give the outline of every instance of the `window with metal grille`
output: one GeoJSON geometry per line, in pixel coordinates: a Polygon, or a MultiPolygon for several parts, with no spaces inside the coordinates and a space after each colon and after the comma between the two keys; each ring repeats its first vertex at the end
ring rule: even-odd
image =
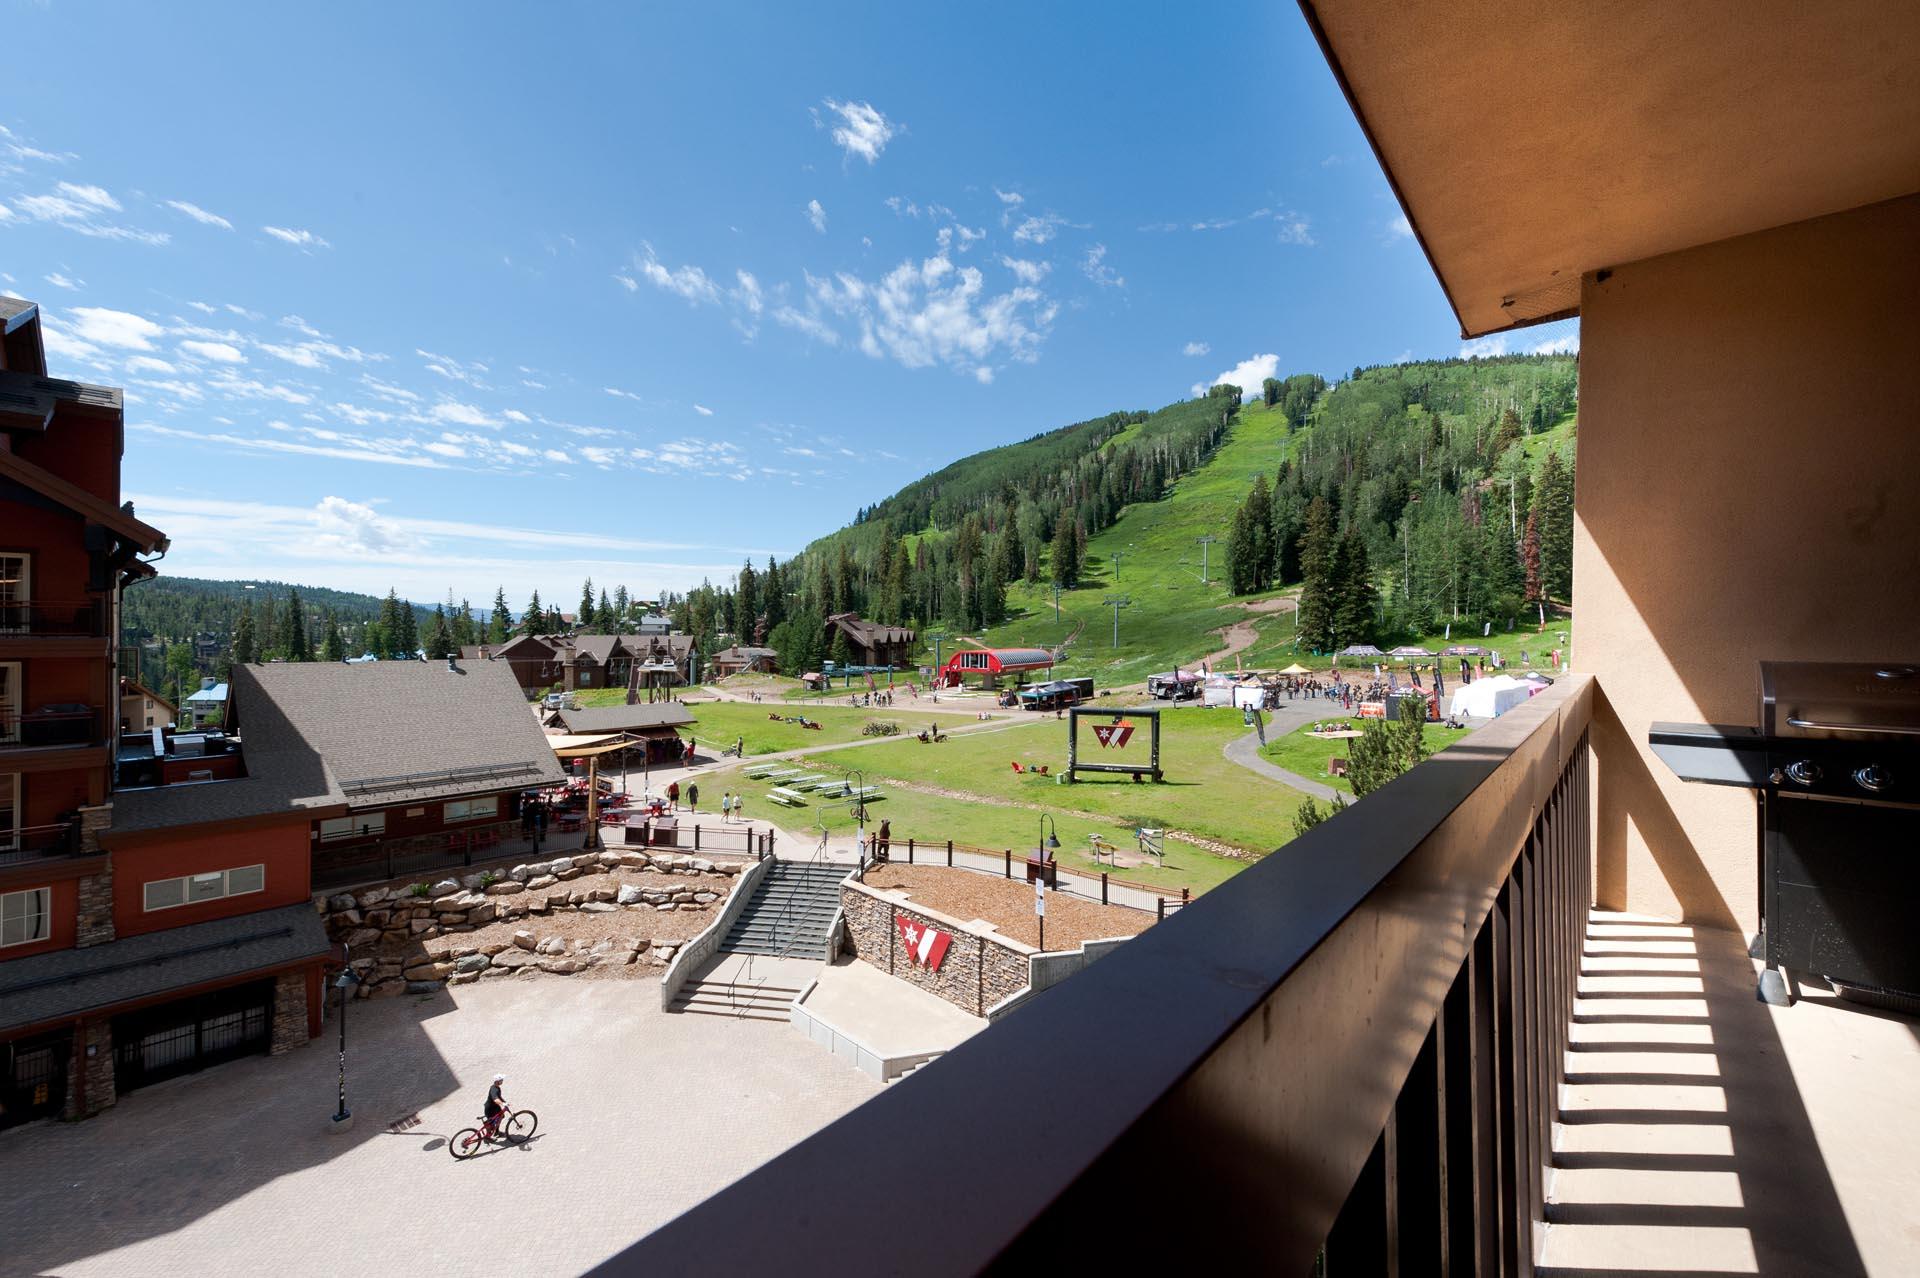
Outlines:
{"type": "Polygon", "coordinates": [[[50,933],[50,887],[40,887],[0,895],[0,946],[18,945],[46,939],[50,933]]]}

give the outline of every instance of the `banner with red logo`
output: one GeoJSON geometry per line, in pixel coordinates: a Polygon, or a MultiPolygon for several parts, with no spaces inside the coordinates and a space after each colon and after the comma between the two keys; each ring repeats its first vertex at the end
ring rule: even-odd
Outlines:
{"type": "Polygon", "coordinates": [[[1130,738],[1133,728],[1132,724],[1123,720],[1107,725],[1093,725],[1093,732],[1102,748],[1124,748],[1130,738]]]}
{"type": "Polygon", "coordinates": [[[909,916],[896,914],[896,923],[910,960],[935,972],[939,969],[952,939],[951,935],[909,916]]]}

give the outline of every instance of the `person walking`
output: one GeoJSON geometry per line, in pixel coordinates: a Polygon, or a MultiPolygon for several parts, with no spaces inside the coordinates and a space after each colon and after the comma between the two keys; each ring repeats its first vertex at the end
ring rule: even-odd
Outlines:
{"type": "Polygon", "coordinates": [[[675,780],[670,782],[666,789],[669,811],[676,811],[680,792],[679,782],[675,780]]]}
{"type": "Polygon", "coordinates": [[[686,789],[686,795],[690,811],[697,813],[697,804],[699,789],[697,783],[690,783],[686,789]]]}
{"type": "Polygon", "coordinates": [[[721,811],[723,824],[731,823],[732,801],[731,790],[723,792],[721,811]]]}
{"type": "MultiPolygon", "coordinates": [[[[747,820],[744,816],[744,794],[735,794],[733,801],[734,818],[737,823],[743,823],[747,820]]],[[[749,839],[752,834],[749,830],[749,839]]]]}

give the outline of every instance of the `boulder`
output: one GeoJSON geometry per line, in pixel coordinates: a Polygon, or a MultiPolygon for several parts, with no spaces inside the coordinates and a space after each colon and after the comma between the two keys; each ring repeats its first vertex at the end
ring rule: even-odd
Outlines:
{"type": "Polygon", "coordinates": [[[478,952],[491,957],[513,947],[511,941],[493,941],[480,946],[478,952]]]}
{"type": "Polygon", "coordinates": [[[694,871],[706,873],[714,872],[715,867],[714,863],[703,858],[693,858],[690,862],[691,867],[694,871]]]}
{"type": "Polygon", "coordinates": [[[437,925],[429,920],[415,918],[409,925],[409,932],[416,937],[437,931],[437,925]]]}
{"type": "Polygon", "coordinates": [[[461,886],[471,891],[478,891],[484,888],[486,877],[484,873],[475,872],[464,876],[460,879],[461,886]]]}
{"type": "Polygon", "coordinates": [[[621,864],[628,868],[640,869],[645,868],[650,864],[650,859],[645,853],[630,851],[620,854],[621,864]]]}
{"type": "Polygon", "coordinates": [[[718,899],[718,894],[710,891],[702,891],[694,893],[694,900],[699,903],[704,904],[710,903],[718,899]]]}
{"type": "Polygon", "coordinates": [[[394,894],[394,890],[384,887],[377,887],[367,889],[357,894],[358,905],[364,909],[388,901],[394,894]]]}
{"type": "Polygon", "coordinates": [[[636,952],[643,951],[650,947],[651,942],[649,938],[643,937],[634,937],[628,943],[628,948],[636,952]]]}
{"type": "Polygon", "coordinates": [[[476,974],[490,965],[489,956],[476,952],[458,958],[454,965],[454,972],[459,973],[471,973],[476,974]]]}
{"type": "Polygon", "coordinates": [[[533,965],[538,961],[535,955],[525,950],[517,949],[508,949],[493,957],[487,971],[508,971],[533,965]]]}
{"type": "Polygon", "coordinates": [[[535,952],[548,955],[562,953],[565,949],[565,941],[557,936],[551,935],[542,939],[535,947],[535,952]]]}
{"type": "Polygon", "coordinates": [[[582,904],[578,907],[581,912],[600,913],[616,911],[618,907],[612,904],[601,901],[590,901],[582,904]]]}
{"type": "Polygon", "coordinates": [[[526,886],[529,891],[540,891],[550,887],[557,881],[556,877],[549,873],[542,873],[526,880],[526,886]]]}
{"type": "Polygon", "coordinates": [[[496,907],[496,917],[508,919],[516,919],[524,917],[530,908],[530,903],[525,897],[509,901],[503,905],[496,907]]]}
{"type": "Polygon", "coordinates": [[[454,893],[436,897],[431,903],[432,911],[439,913],[454,913],[463,912],[469,908],[463,893],[454,893]]]}
{"type": "Polygon", "coordinates": [[[448,985],[457,986],[477,982],[483,973],[478,970],[465,972],[455,973],[448,980],[448,985]]]}
{"type": "Polygon", "coordinates": [[[591,953],[597,956],[603,956],[613,951],[613,942],[610,938],[601,940],[592,945],[591,953]]]}
{"type": "Polygon", "coordinates": [[[508,873],[508,877],[517,882],[524,884],[536,874],[535,868],[529,865],[524,864],[513,867],[508,873]]]}
{"type": "Polygon", "coordinates": [[[439,992],[443,988],[438,980],[410,980],[404,983],[403,992],[407,994],[431,994],[439,992]]]}
{"type": "Polygon", "coordinates": [[[357,905],[356,899],[350,894],[343,894],[330,897],[327,902],[328,911],[339,912],[355,909],[357,905]]]}
{"type": "Polygon", "coordinates": [[[350,947],[364,946],[376,943],[381,939],[382,933],[378,928],[359,928],[348,933],[344,939],[345,944],[350,947]]]}
{"type": "Polygon", "coordinates": [[[590,891],[588,898],[593,901],[602,902],[614,900],[617,894],[616,890],[612,888],[597,888],[590,891]]]}
{"type": "Polygon", "coordinates": [[[547,900],[543,897],[537,898],[523,898],[525,909],[528,914],[543,915],[549,912],[550,907],[547,900]]]}
{"type": "Polygon", "coordinates": [[[523,883],[512,879],[507,879],[492,884],[485,889],[486,894],[490,896],[508,896],[522,893],[527,890],[523,883]]]}
{"type": "Polygon", "coordinates": [[[598,854],[597,860],[602,866],[611,867],[623,864],[622,853],[611,850],[605,850],[598,854]]]}
{"type": "Polygon", "coordinates": [[[491,978],[510,976],[515,969],[509,967],[504,967],[496,964],[489,967],[478,974],[479,978],[484,980],[491,978]]]}
{"type": "Polygon", "coordinates": [[[676,910],[678,906],[670,902],[655,905],[654,908],[660,912],[670,912],[676,910]]]}
{"type": "Polygon", "coordinates": [[[623,905],[635,904],[641,901],[643,894],[642,890],[636,886],[628,884],[619,888],[616,897],[617,903],[623,905]]]}
{"type": "Polygon", "coordinates": [[[377,909],[367,911],[363,921],[367,927],[377,929],[387,927],[394,917],[394,912],[387,909],[377,909]]]}
{"type": "Polygon", "coordinates": [[[480,952],[477,946],[466,943],[454,943],[447,947],[447,956],[456,960],[476,954],[480,952]]]}
{"type": "Polygon", "coordinates": [[[570,864],[575,867],[583,868],[596,862],[600,854],[592,852],[586,852],[570,857],[570,864]]]}
{"type": "Polygon", "coordinates": [[[571,958],[545,958],[538,961],[540,970],[555,974],[569,975],[584,969],[588,965],[580,960],[571,958]]]}
{"type": "Polygon", "coordinates": [[[348,909],[335,913],[330,921],[337,926],[352,926],[359,925],[364,917],[358,909],[348,909]]]}
{"type": "Polygon", "coordinates": [[[512,938],[512,945],[524,950],[531,950],[535,948],[536,940],[532,933],[524,930],[520,930],[513,933],[512,938]]]}
{"type": "Polygon", "coordinates": [[[555,877],[563,881],[571,880],[580,877],[582,871],[575,867],[570,866],[565,869],[557,872],[555,877]]]}
{"type": "Polygon", "coordinates": [[[461,884],[455,879],[444,879],[433,884],[428,891],[429,897],[440,897],[456,893],[461,890],[461,884]]]}
{"type": "Polygon", "coordinates": [[[434,981],[444,978],[452,970],[451,965],[431,961],[406,967],[402,974],[409,982],[426,981],[434,981]]]}

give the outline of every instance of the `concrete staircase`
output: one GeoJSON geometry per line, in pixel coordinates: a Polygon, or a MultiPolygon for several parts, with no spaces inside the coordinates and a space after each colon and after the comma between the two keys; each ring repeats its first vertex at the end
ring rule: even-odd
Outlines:
{"type": "Polygon", "coordinates": [[[834,915],[840,907],[840,884],[852,871],[848,865],[776,861],[718,948],[726,952],[825,960],[828,935],[834,915]]]}
{"type": "Polygon", "coordinates": [[[673,1012],[785,1023],[788,1019],[788,1009],[801,990],[783,985],[753,983],[749,980],[724,978],[690,981],[677,993],[669,1010],[673,1012]]]}

